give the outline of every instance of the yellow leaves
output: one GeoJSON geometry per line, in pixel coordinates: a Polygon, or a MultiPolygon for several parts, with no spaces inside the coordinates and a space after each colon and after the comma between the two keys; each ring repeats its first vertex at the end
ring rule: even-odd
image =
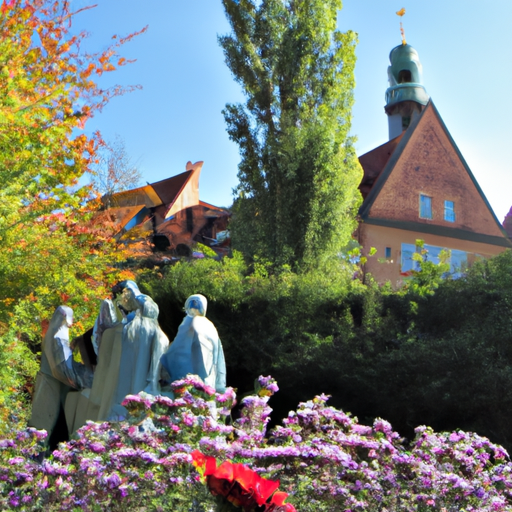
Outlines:
{"type": "Polygon", "coordinates": [[[116,53],[123,41],[114,37],[113,46],[97,53],[85,53],[84,33],[69,33],[73,14],[69,11],[71,2],[62,0],[0,0],[0,51],[2,58],[0,69],[0,141],[5,150],[0,155],[0,173],[4,178],[0,201],[0,267],[3,273],[2,288],[0,295],[0,330],[2,320],[11,326],[24,324],[16,331],[26,333],[31,340],[39,337],[39,326],[35,319],[68,297],[79,318],[95,311],[93,299],[106,293],[101,284],[117,277],[117,269],[110,268],[119,253],[111,243],[108,229],[102,225],[103,232],[81,231],[74,227],[84,216],[79,206],[86,196],[83,190],[76,192],[68,188],[82,176],[96,151],[97,136],[76,135],[75,126],[81,125],[111,98],[125,92],[124,88],[101,89],[96,82],[96,70],[103,74],[129,62],[116,53]],[[67,213],[59,220],[48,214],[61,209],[67,213]],[[21,319],[18,308],[21,302],[28,315],[21,319]],[[97,285],[84,284],[87,276],[93,277],[97,285]],[[41,275],[48,286],[41,288],[41,275]],[[91,304],[84,304],[89,297],[91,304]],[[74,206],[73,214],[67,216],[74,206]]]}
{"type": "Polygon", "coordinates": [[[406,9],[404,8],[403,8],[396,12],[397,15],[401,17],[406,13],[406,9]]]}

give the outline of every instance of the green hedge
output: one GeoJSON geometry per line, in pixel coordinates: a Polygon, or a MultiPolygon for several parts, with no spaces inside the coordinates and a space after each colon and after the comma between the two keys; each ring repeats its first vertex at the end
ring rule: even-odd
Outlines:
{"type": "Polygon", "coordinates": [[[438,430],[460,429],[475,431],[511,448],[509,426],[512,422],[512,253],[507,252],[493,259],[477,263],[463,279],[441,281],[436,277],[416,276],[406,288],[396,292],[372,283],[364,285],[352,278],[352,269],[345,267],[296,275],[285,268],[271,274],[265,265],[259,264],[249,271],[240,255],[220,261],[208,258],[192,262],[181,262],[160,272],[149,272],[142,276],[141,287],[155,298],[160,307],[160,323],[172,341],[183,316],[183,303],[190,294],[202,293],[209,299],[208,316],[216,325],[224,345],[228,368],[228,383],[243,393],[250,390],[255,377],[261,374],[271,374],[280,382],[281,391],[271,404],[275,411],[273,421],[279,421],[298,402],[323,392],[332,395],[332,405],[348,410],[367,423],[379,416],[387,419],[404,435],[411,436],[414,425],[427,424],[438,430]]]}

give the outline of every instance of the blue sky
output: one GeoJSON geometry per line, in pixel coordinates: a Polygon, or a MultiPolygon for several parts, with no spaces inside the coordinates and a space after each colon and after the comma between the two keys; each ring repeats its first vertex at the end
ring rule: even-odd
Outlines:
{"type": "MultiPolygon", "coordinates": [[[[122,56],[138,59],[135,63],[107,76],[105,83],[141,84],[142,90],[114,99],[103,112],[88,123],[88,131],[99,129],[108,141],[118,135],[124,139],[129,154],[143,172],[144,180],[152,182],[183,172],[187,161],[204,161],[200,184],[201,199],[220,206],[232,204],[232,190],[237,184],[238,147],[229,140],[221,111],[226,103],[243,101],[242,93],[224,63],[222,52],[217,43],[217,36],[230,32],[220,0],[97,0],[98,7],[77,17],[75,27],[86,29],[90,34],[89,48],[103,49],[113,34],[124,35],[149,25],[148,31],[125,46],[122,56]]],[[[355,100],[352,132],[357,138],[357,153],[362,154],[387,141],[387,119],[383,111],[389,51],[400,43],[399,17],[394,13],[404,6],[407,12],[402,19],[407,40],[418,52],[423,66],[424,85],[500,221],[512,206],[512,161],[507,150],[511,145],[512,103],[509,98],[512,87],[512,4],[509,0],[491,0],[485,3],[474,0],[345,0],[338,22],[340,30],[353,30],[358,33],[355,100]]],[[[90,3],[85,0],[72,0],[73,7],[78,8],[90,3]]]]}

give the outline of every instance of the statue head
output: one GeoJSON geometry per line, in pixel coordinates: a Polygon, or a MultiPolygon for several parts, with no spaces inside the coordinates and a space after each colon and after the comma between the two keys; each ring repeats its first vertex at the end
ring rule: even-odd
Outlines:
{"type": "Polygon", "coordinates": [[[128,312],[133,311],[139,308],[139,305],[135,298],[140,294],[140,292],[136,294],[132,288],[126,287],[123,291],[121,295],[119,300],[119,304],[124,310],[128,312]]]}
{"type": "Polygon", "coordinates": [[[135,300],[136,297],[141,294],[140,290],[135,282],[131,280],[126,280],[118,283],[112,288],[112,292],[119,306],[121,306],[124,311],[127,312],[133,311],[138,308],[138,304],[135,300]]]}
{"type": "Polygon", "coordinates": [[[66,327],[71,327],[73,323],[73,311],[70,307],[61,305],[56,310],[52,318],[52,324],[55,317],[55,323],[59,325],[59,327],[63,325],[68,326],[66,327]]]}
{"type": "Polygon", "coordinates": [[[73,323],[73,311],[70,307],[61,305],[55,311],[50,321],[50,323],[44,339],[44,343],[46,343],[46,340],[51,340],[58,334],[60,338],[66,339],[68,338],[69,328],[73,323]]]}
{"type": "Polygon", "coordinates": [[[130,280],[125,280],[117,283],[112,287],[112,292],[114,296],[114,298],[121,294],[126,288],[131,289],[134,293],[135,297],[141,293],[139,289],[137,284],[134,281],[130,280]]]}
{"type": "Polygon", "coordinates": [[[200,294],[194,294],[187,299],[185,303],[185,310],[188,316],[194,317],[195,316],[205,316],[207,308],[207,298],[200,294]]]}
{"type": "Polygon", "coordinates": [[[141,313],[140,313],[142,317],[153,319],[158,319],[159,310],[158,306],[150,296],[143,294],[139,294],[135,299],[137,303],[141,313]]]}

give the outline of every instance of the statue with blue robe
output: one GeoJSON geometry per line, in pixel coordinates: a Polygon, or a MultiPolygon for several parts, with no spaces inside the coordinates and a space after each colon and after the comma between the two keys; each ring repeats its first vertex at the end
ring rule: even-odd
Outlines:
{"type": "Polygon", "coordinates": [[[226,367],[222,344],[217,331],[212,322],[206,318],[207,300],[203,295],[196,294],[189,297],[185,303],[186,316],[179,327],[176,337],[165,354],[161,358],[162,365],[169,375],[169,383],[182,379],[188,374],[198,375],[205,383],[220,393],[224,392],[226,388],[226,367]]]}

